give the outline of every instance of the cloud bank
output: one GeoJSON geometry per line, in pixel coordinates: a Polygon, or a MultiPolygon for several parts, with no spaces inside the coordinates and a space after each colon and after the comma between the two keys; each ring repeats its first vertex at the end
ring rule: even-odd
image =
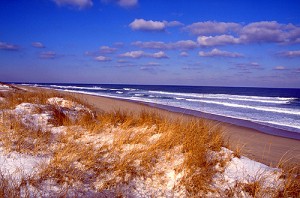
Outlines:
{"type": "Polygon", "coordinates": [[[281,24],[276,21],[262,21],[250,23],[243,26],[241,24],[230,22],[231,23],[221,22],[217,22],[207,21],[205,22],[200,22],[194,23],[185,27],[184,30],[198,36],[197,41],[200,46],[216,46],[221,45],[240,44],[263,43],[295,44],[300,43],[300,27],[296,26],[292,24],[281,24]]]}

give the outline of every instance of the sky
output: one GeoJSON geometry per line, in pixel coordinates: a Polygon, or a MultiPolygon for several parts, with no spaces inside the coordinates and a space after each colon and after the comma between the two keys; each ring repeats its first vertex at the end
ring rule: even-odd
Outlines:
{"type": "Polygon", "coordinates": [[[82,83],[127,84],[145,84],[252,87],[287,87],[300,88],[300,2],[296,0],[258,0],[241,1],[237,0],[154,0],[12,0],[0,0],[0,81],[9,82],[82,83]]]}

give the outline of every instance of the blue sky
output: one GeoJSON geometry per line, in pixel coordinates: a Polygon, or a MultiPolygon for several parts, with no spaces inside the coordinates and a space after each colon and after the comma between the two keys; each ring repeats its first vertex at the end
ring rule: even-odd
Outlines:
{"type": "Polygon", "coordinates": [[[300,88],[300,1],[283,0],[279,1],[262,0],[258,1],[218,0],[202,1],[184,0],[32,0],[0,0],[0,81],[29,82],[119,83],[134,84],[169,84],[192,85],[225,86],[291,87],[300,88]]]}

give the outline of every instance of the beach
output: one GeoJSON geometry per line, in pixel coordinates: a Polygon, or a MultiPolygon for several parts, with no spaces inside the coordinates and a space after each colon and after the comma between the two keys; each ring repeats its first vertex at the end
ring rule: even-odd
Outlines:
{"type": "Polygon", "coordinates": [[[252,129],[214,120],[206,119],[180,112],[175,112],[158,108],[142,102],[134,102],[125,100],[64,91],[58,91],[39,87],[3,85],[1,94],[0,151],[0,172],[3,176],[0,183],[5,194],[20,194],[25,190],[34,194],[60,196],[64,194],[80,196],[88,195],[114,197],[119,193],[125,196],[134,197],[150,197],[154,195],[162,196],[185,197],[191,195],[213,197],[227,197],[229,191],[232,196],[251,197],[269,195],[277,196],[282,193],[291,195],[297,194],[299,154],[299,140],[269,135],[252,129]],[[20,179],[24,180],[29,187],[21,185],[20,179]],[[257,187],[251,188],[255,182],[257,187]]]}
{"type": "MultiPolygon", "coordinates": [[[[295,139],[287,138],[280,137],[263,133],[259,131],[252,129],[231,124],[216,121],[208,120],[208,122],[214,122],[217,124],[222,126],[225,137],[229,142],[230,148],[242,147],[242,154],[250,158],[268,165],[276,166],[281,160],[286,161],[295,164],[300,164],[300,141],[295,139]]],[[[103,111],[110,111],[117,110],[133,112],[134,113],[138,113],[145,110],[148,111],[153,111],[172,119],[187,119],[195,118],[195,116],[188,115],[186,114],[173,112],[157,108],[151,107],[148,105],[141,103],[96,96],[88,95],[86,94],[72,93],[72,95],[81,99],[92,105],[96,108],[103,111]]]]}

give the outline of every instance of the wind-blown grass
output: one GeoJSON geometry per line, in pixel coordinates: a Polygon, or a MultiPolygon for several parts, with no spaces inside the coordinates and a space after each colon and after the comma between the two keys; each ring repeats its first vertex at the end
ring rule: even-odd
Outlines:
{"type": "MultiPolygon", "coordinates": [[[[132,181],[148,183],[155,178],[160,182],[159,187],[164,189],[163,195],[170,195],[168,191],[184,193],[172,196],[202,197],[210,194],[217,195],[235,196],[241,190],[254,197],[262,195],[271,195],[275,197],[299,197],[299,174],[294,167],[282,175],[285,179],[283,185],[280,189],[267,189],[263,186],[262,177],[254,181],[238,184],[232,188],[228,188],[225,192],[213,185],[216,174],[222,174],[222,169],[231,158],[216,157],[211,153],[218,153],[229,143],[225,143],[221,127],[200,119],[181,120],[181,119],[170,120],[156,113],[144,111],[138,114],[118,110],[110,112],[101,112],[94,110],[94,108],[70,95],[52,91],[19,91],[5,93],[1,95],[6,101],[0,104],[2,110],[13,110],[22,103],[31,103],[41,105],[39,109],[32,112],[38,114],[47,113],[52,116],[48,121],[48,125],[53,127],[47,130],[24,124],[21,118],[16,116],[8,111],[2,114],[2,120],[0,124],[0,145],[8,152],[15,152],[35,156],[42,155],[47,156],[49,160],[39,165],[36,175],[29,177],[24,177],[20,183],[9,177],[0,174],[0,197],[7,197],[13,195],[17,197],[26,197],[33,193],[42,196],[48,196],[50,191],[56,195],[81,196],[92,195],[129,196],[133,191],[127,187],[138,188],[137,184],[132,181]],[[68,108],[49,103],[49,98],[63,98],[85,106],[88,110],[79,110],[77,118],[72,118],[68,108]],[[165,168],[170,166],[176,178],[170,190],[164,187],[168,184],[161,178],[166,178],[165,168]],[[56,127],[65,127],[60,133],[53,133],[52,129],[56,127]],[[52,192],[50,186],[56,186],[58,190],[52,192]]],[[[234,153],[241,157],[240,149],[234,153]]]]}

